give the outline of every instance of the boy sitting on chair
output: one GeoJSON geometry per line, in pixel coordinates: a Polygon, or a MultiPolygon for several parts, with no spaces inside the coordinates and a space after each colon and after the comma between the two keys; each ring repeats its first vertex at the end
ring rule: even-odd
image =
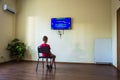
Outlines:
{"type": "MultiPolygon", "coordinates": [[[[46,64],[47,69],[52,69],[52,66],[54,62],[55,64],[55,60],[56,56],[50,52],[51,53],[42,53],[42,57],[52,57],[52,64],[48,65],[48,58],[46,59],[47,65],[46,64]]],[[[48,38],[47,36],[43,36],[43,42],[40,46],[42,49],[42,47],[46,47],[50,49],[51,49],[49,44],[47,44],[48,38]]]]}

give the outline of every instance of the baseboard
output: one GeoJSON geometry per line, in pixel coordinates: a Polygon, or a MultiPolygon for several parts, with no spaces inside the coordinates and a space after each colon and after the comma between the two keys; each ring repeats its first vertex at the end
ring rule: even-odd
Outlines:
{"type": "Polygon", "coordinates": [[[57,62],[55,63],[64,64],[85,64],[94,65],[96,63],[88,63],[76,62],[57,62]]]}
{"type": "MultiPolygon", "coordinates": [[[[62,64],[76,64],[89,65],[109,65],[113,67],[119,71],[113,64],[102,64],[90,63],[85,63],[73,62],[57,62],[55,63],[62,64]]],[[[25,62],[38,62],[35,60],[21,60],[20,62],[24,61],[25,62]]],[[[3,64],[11,62],[17,62],[14,60],[10,60],[12,61],[9,61],[1,63],[0,64],[3,64]]],[[[41,61],[40,60],[40,62],[41,62],[41,61]]]]}
{"type": "Polygon", "coordinates": [[[9,60],[11,61],[0,62],[0,64],[4,64],[9,63],[15,61],[13,60],[9,60]]]}
{"type": "Polygon", "coordinates": [[[116,71],[119,71],[120,73],[120,71],[117,67],[112,64],[112,67],[116,69],[118,70],[116,71]]]}
{"type": "Polygon", "coordinates": [[[112,65],[112,63],[108,62],[95,62],[95,64],[101,64],[106,65],[104,64],[112,65]]]}

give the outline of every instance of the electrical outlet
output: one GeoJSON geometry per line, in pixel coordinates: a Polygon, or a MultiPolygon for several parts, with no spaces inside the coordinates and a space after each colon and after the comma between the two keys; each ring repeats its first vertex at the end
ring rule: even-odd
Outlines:
{"type": "Polygon", "coordinates": [[[0,62],[5,62],[6,61],[4,56],[2,54],[0,57],[0,62]]]}
{"type": "Polygon", "coordinates": [[[0,58],[3,59],[4,57],[5,56],[1,56],[0,58]]]}

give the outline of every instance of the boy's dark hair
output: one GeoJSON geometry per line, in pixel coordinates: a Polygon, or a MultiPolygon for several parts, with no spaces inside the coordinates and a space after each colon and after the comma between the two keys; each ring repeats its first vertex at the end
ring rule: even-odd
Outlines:
{"type": "Polygon", "coordinates": [[[47,41],[48,39],[48,37],[47,36],[43,36],[43,41],[47,41]]]}

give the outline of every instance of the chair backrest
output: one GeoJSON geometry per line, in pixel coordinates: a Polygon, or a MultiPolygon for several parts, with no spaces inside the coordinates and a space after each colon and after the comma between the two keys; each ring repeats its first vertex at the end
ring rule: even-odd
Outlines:
{"type": "Polygon", "coordinates": [[[50,49],[47,47],[38,47],[38,53],[50,53],[50,49]]]}

